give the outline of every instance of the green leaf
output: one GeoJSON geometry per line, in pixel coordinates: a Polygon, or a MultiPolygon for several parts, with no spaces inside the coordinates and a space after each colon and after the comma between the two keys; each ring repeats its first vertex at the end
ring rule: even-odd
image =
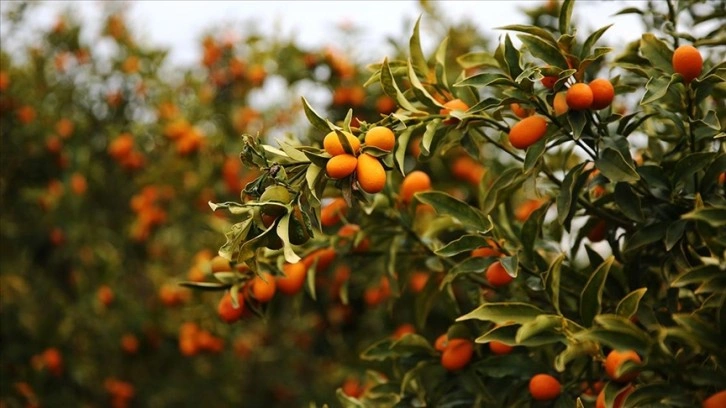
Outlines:
{"type": "Polygon", "coordinates": [[[463,226],[471,228],[480,233],[486,233],[491,229],[491,225],[485,215],[480,211],[466,203],[455,198],[445,193],[436,191],[420,192],[415,194],[416,198],[423,203],[431,205],[436,210],[438,214],[448,215],[460,221],[463,226]]]}
{"type": "Polygon", "coordinates": [[[606,177],[613,182],[618,182],[622,181],[629,182],[639,181],[640,177],[631,163],[633,160],[627,161],[620,152],[612,148],[608,147],[601,151],[601,157],[595,161],[595,165],[602,173],[606,177]]]}
{"type": "Polygon", "coordinates": [[[554,307],[558,314],[561,314],[559,301],[560,299],[560,284],[561,268],[562,264],[565,259],[565,254],[561,253],[550,265],[547,272],[543,275],[543,282],[545,290],[549,296],[553,307],[554,307]]]}
{"type": "Polygon", "coordinates": [[[519,188],[528,177],[519,168],[512,167],[501,173],[493,182],[489,188],[482,190],[481,210],[484,214],[488,214],[502,202],[510,198],[510,193],[519,188]]]}
{"type": "Polygon", "coordinates": [[[232,285],[228,283],[208,282],[200,282],[184,281],[179,283],[179,285],[185,287],[197,290],[210,291],[221,291],[226,290],[232,285]]]}
{"type": "Polygon", "coordinates": [[[329,126],[329,122],[324,119],[311,107],[306,99],[303,97],[301,97],[305,114],[308,120],[312,125],[315,128],[324,132],[329,132],[334,129],[329,126]]]}
{"type": "Polygon", "coordinates": [[[396,83],[388,63],[387,57],[382,64],[381,73],[381,84],[385,93],[396,100],[399,106],[411,112],[423,113],[410,102],[403,94],[396,83]]]}
{"type": "Polygon", "coordinates": [[[454,84],[454,87],[472,86],[479,88],[497,85],[513,85],[514,81],[499,73],[484,72],[466,78],[459,81],[454,84]]]}
{"type": "Polygon", "coordinates": [[[405,128],[398,136],[396,150],[394,154],[396,163],[398,168],[402,175],[404,175],[404,163],[408,146],[409,141],[414,131],[418,129],[422,126],[424,122],[419,123],[419,124],[405,128]]]}
{"type": "Polygon", "coordinates": [[[692,211],[681,216],[682,219],[699,221],[704,222],[715,228],[721,228],[726,226],[726,207],[703,207],[692,211]]]}
{"type": "Polygon", "coordinates": [[[493,260],[492,258],[474,257],[470,257],[457,264],[449,270],[444,278],[440,283],[439,288],[443,288],[452,282],[461,275],[474,273],[481,274],[493,260]]]}
{"type": "Polygon", "coordinates": [[[219,255],[230,260],[238,260],[240,249],[245,239],[246,239],[253,222],[253,218],[249,218],[241,222],[232,225],[229,230],[225,232],[226,242],[219,250],[219,255]]]}
{"type": "Polygon", "coordinates": [[[532,321],[522,324],[518,330],[515,339],[518,344],[522,344],[527,340],[533,337],[541,334],[545,332],[553,332],[557,328],[563,326],[564,319],[562,316],[556,315],[543,314],[538,316],[532,321]]]}
{"type": "Polygon", "coordinates": [[[724,272],[720,269],[718,265],[708,264],[695,267],[677,276],[671,283],[671,287],[683,287],[692,284],[703,284],[717,277],[722,276],[724,272]]]}
{"type": "Polygon", "coordinates": [[[557,200],[558,221],[564,226],[568,232],[570,229],[571,221],[577,209],[577,198],[587,179],[588,172],[584,174],[584,170],[588,162],[582,162],[570,170],[566,175],[562,183],[557,200]]]}
{"type": "Polygon", "coordinates": [[[456,60],[463,69],[467,69],[477,67],[486,67],[499,68],[499,65],[496,59],[489,52],[483,51],[474,51],[476,52],[471,52],[458,56],[456,60]]]}
{"type": "Polygon", "coordinates": [[[628,183],[621,182],[616,184],[614,192],[616,205],[618,206],[625,216],[635,221],[640,222],[644,222],[644,216],[641,205],[640,197],[636,194],[628,183]]]}
{"type": "Polygon", "coordinates": [[[512,278],[516,278],[518,274],[519,266],[518,255],[509,256],[498,259],[505,270],[512,278]]]}
{"type": "Polygon", "coordinates": [[[448,37],[443,39],[435,53],[435,59],[436,63],[435,68],[435,72],[438,83],[444,87],[444,88],[448,88],[448,81],[446,75],[447,73],[445,61],[446,61],[446,52],[448,41],[448,37]]]}
{"type": "Polygon", "coordinates": [[[613,24],[608,25],[603,27],[599,29],[594,32],[587,38],[583,44],[580,54],[580,59],[585,59],[588,55],[593,47],[599,39],[613,24]]]}
{"type": "Polygon", "coordinates": [[[676,185],[680,182],[691,178],[695,174],[701,171],[711,164],[716,158],[718,154],[711,152],[697,152],[688,154],[679,160],[675,165],[672,172],[673,176],[673,184],[676,185]]]}
{"type": "Polygon", "coordinates": [[[361,401],[356,398],[351,397],[346,394],[340,387],[336,391],[336,396],[339,402],[343,408],[365,408],[365,404],[361,401]]]}
{"type": "Polygon", "coordinates": [[[434,137],[439,129],[442,119],[438,118],[428,122],[421,142],[421,147],[422,155],[428,156],[432,153],[431,148],[432,144],[434,141],[434,137]]]}
{"type": "Polygon", "coordinates": [[[700,346],[712,353],[719,356],[724,356],[723,340],[718,331],[711,323],[706,321],[697,315],[681,314],[674,314],[673,319],[678,325],[694,336],[697,340],[700,346]]]}
{"type": "Polygon", "coordinates": [[[533,145],[529,146],[526,151],[523,169],[525,173],[528,173],[534,169],[541,161],[541,159],[546,151],[547,138],[543,137],[533,145]]]}
{"type": "Polygon", "coordinates": [[[635,251],[647,245],[658,242],[664,238],[667,230],[667,224],[663,222],[658,223],[642,227],[633,234],[630,237],[626,242],[624,250],[626,253],[635,251]]]}
{"type": "Polygon", "coordinates": [[[564,0],[564,1],[561,7],[559,18],[559,30],[562,35],[570,34],[570,23],[575,1],[573,0],[564,0]]]}
{"type": "Polygon", "coordinates": [[[510,77],[510,78],[515,79],[522,73],[522,69],[520,63],[521,56],[520,53],[514,46],[509,35],[505,35],[504,55],[505,59],[510,77]]]}
{"type": "Polygon", "coordinates": [[[581,356],[590,355],[595,355],[598,351],[598,345],[592,341],[578,342],[570,341],[562,352],[555,357],[554,364],[555,370],[559,372],[564,372],[566,369],[566,365],[571,361],[581,356]]]}
{"type": "Polygon", "coordinates": [[[640,42],[640,50],[643,56],[650,62],[653,67],[663,72],[670,72],[672,69],[672,60],[673,52],[664,41],[659,39],[652,33],[646,33],[642,35],[640,42]]]}
{"type": "Polygon", "coordinates": [[[551,46],[557,48],[558,46],[557,42],[549,31],[540,27],[529,25],[521,25],[515,24],[501,27],[496,27],[495,30],[504,30],[515,31],[525,33],[531,35],[540,39],[547,43],[551,46]]]}
{"type": "Polygon", "coordinates": [[[468,252],[481,247],[489,246],[489,242],[486,238],[479,235],[464,235],[459,238],[436,250],[435,253],[440,256],[449,257],[456,255],[463,252],[468,252]]]}
{"type": "Polygon", "coordinates": [[[409,333],[396,340],[390,345],[390,349],[400,355],[403,354],[424,354],[433,356],[437,353],[430,344],[429,341],[420,335],[413,333],[409,333]]]}
{"type": "Polygon", "coordinates": [[[295,252],[290,241],[289,232],[290,220],[293,213],[288,213],[279,219],[277,225],[276,230],[278,237],[282,240],[283,244],[283,250],[285,261],[289,263],[295,263],[299,262],[301,258],[295,252]]]}
{"type": "Polygon", "coordinates": [[[480,306],[476,309],[456,319],[456,321],[473,320],[471,319],[486,321],[490,321],[499,324],[510,322],[521,324],[529,322],[533,320],[539,315],[544,313],[542,310],[531,304],[518,302],[504,302],[500,303],[487,303],[480,306]]]}
{"type": "Polygon", "coordinates": [[[591,275],[581,293],[580,300],[580,315],[585,326],[591,325],[595,316],[599,314],[601,310],[602,294],[607,276],[614,261],[614,257],[612,255],[599,265],[591,275]]]}
{"type": "Polygon", "coordinates": [[[535,243],[537,238],[541,235],[543,222],[550,205],[549,201],[541,206],[526,219],[521,231],[522,255],[522,264],[530,269],[534,269],[535,243]]]}
{"type": "Polygon", "coordinates": [[[549,43],[537,37],[529,35],[518,35],[518,37],[534,57],[538,58],[550,65],[565,69],[569,68],[567,61],[557,46],[549,43]]]}
{"type": "Polygon", "coordinates": [[[637,311],[640,301],[646,292],[648,288],[641,288],[631,292],[622,299],[618,304],[616,308],[616,314],[623,317],[627,318],[631,318],[637,311]]]}
{"type": "Polygon", "coordinates": [[[527,347],[534,347],[561,342],[564,342],[564,337],[562,334],[552,331],[542,331],[539,333],[529,337],[520,343],[515,342],[516,334],[518,330],[516,325],[506,325],[504,326],[496,327],[475,339],[475,343],[487,343],[493,341],[498,341],[510,346],[514,346],[519,345],[527,347]]]}
{"type": "Polygon", "coordinates": [[[409,41],[409,52],[410,56],[409,65],[412,66],[416,73],[424,77],[428,74],[429,68],[420,43],[420,28],[421,16],[419,16],[414,26],[412,35],[409,41]]]}
{"type": "Polygon", "coordinates": [[[587,113],[584,111],[570,111],[567,115],[567,119],[571,129],[572,129],[572,136],[574,140],[579,140],[582,134],[588,123],[587,118],[587,113]]]}
{"type": "Polygon", "coordinates": [[[443,105],[430,95],[430,94],[425,88],[419,79],[414,69],[411,59],[408,59],[408,73],[409,79],[411,83],[411,89],[416,97],[417,100],[427,106],[433,108],[443,107],[443,105]]]}
{"type": "Polygon", "coordinates": [[[623,404],[623,408],[632,408],[650,406],[654,406],[651,404],[661,403],[669,397],[671,396],[678,395],[682,392],[673,386],[673,384],[659,383],[650,383],[638,387],[626,397],[623,404]]]}
{"type": "Polygon", "coordinates": [[[638,339],[644,344],[639,347],[634,348],[642,355],[646,349],[648,344],[653,340],[649,334],[639,328],[627,318],[613,314],[600,314],[595,317],[595,323],[599,325],[605,330],[616,331],[625,335],[628,335],[638,339]]]}
{"type": "Polygon", "coordinates": [[[653,76],[646,84],[646,91],[641,100],[640,105],[646,105],[659,100],[667,94],[671,86],[678,81],[678,74],[674,74],[670,76],[653,76]]]}
{"type": "Polygon", "coordinates": [[[671,251],[682,237],[685,232],[686,226],[687,228],[688,221],[684,220],[676,220],[668,226],[664,243],[667,251],[671,251]]]}

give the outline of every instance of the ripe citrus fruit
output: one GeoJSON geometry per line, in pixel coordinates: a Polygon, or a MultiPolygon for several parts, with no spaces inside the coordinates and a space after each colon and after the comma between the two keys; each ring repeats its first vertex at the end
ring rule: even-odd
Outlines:
{"type": "Polygon", "coordinates": [[[417,271],[412,273],[409,279],[409,286],[412,293],[419,293],[423,290],[427,283],[429,278],[429,274],[427,272],[417,271]]]}
{"type": "Polygon", "coordinates": [[[211,272],[222,272],[231,271],[232,269],[230,261],[225,258],[221,256],[217,255],[211,261],[211,272]]]}
{"type": "Polygon", "coordinates": [[[531,109],[527,109],[523,107],[518,103],[510,103],[510,108],[515,115],[520,118],[525,118],[531,115],[532,111],[531,109]]]}
{"type": "Polygon", "coordinates": [[[593,94],[593,99],[591,109],[599,110],[608,107],[613,101],[615,91],[613,86],[609,80],[604,78],[599,78],[592,81],[588,84],[593,94]]]}
{"type": "Polygon", "coordinates": [[[386,179],[386,172],[382,165],[377,158],[367,154],[361,154],[358,159],[356,169],[358,181],[362,190],[368,193],[373,194],[380,192],[385,187],[386,179]]]}
{"type": "Polygon", "coordinates": [[[293,264],[287,264],[283,265],[283,271],[285,275],[276,277],[276,285],[278,290],[284,294],[289,295],[293,295],[299,292],[302,288],[305,282],[307,275],[307,268],[303,262],[298,262],[293,264]]]}
{"type": "Polygon", "coordinates": [[[554,377],[547,374],[537,374],[530,379],[529,386],[529,391],[533,398],[538,401],[548,401],[557,398],[561,392],[561,383],[554,377]]]}
{"type": "Polygon", "coordinates": [[[434,343],[434,348],[438,351],[443,352],[448,344],[448,337],[447,333],[444,333],[437,338],[434,343]]]}
{"type": "Polygon", "coordinates": [[[509,136],[510,143],[516,148],[521,149],[525,149],[538,141],[545,135],[547,128],[547,122],[544,117],[537,115],[536,115],[525,118],[517,123],[510,129],[509,136]]]}
{"type": "Polygon", "coordinates": [[[448,340],[448,341],[441,357],[441,363],[444,368],[449,371],[457,371],[463,369],[469,363],[472,358],[474,350],[472,342],[465,339],[457,338],[448,340]]]}
{"type": "Polygon", "coordinates": [[[386,151],[390,151],[394,148],[395,144],[395,135],[389,128],[381,126],[377,126],[368,130],[365,136],[365,143],[370,146],[374,146],[382,150],[386,151]]]}
{"type": "Polygon", "coordinates": [[[558,79],[559,79],[558,76],[544,76],[541,80],[542,85],[549,89],[553,89],[558,79]]]}
{"type": "MultiPolygon", "coordinates": [[[[625,398],[635,389],[629,385],[627,389],[619,393],[615,399],[611,408],[622,408],[625,398]]],[[[596,402],[596,408],[607,408],[605,401],[605,394],[603,389],[598,395],[596,402]]]]}
{"type": "Polygon", "coordinates": [[[217,313],[221,320],[229,324],[233,323],[237,321],[243,316],[244,312],[244,299],[241,293],[238,293],[238,306],[236,309],[233,305],[231,295],[229,292],[226,292],[220,300],[217,309],[217,313]]]}
{"type": "Polygon", "coordinates": [[[485,167],[468,155],[464,154],[457,157],[452,163],[451,170],[454,177],[460,180],[466,181],[477,186],[486,173],[485,167]]]}
{"type": "Polygon", "coordinates": [[[557,93],[554,97],[552,105],[556,116],[560,116],[568,112],[569,107],[566,101],[566,92],[562,91],[557,93]]]}
{"type": "Polygon", "coordinates": [[[704,400],[702,404],[702,408],[721,408],[726,407],[726,390],[723,390],[712,395],[708,398],[704,400]]]}
{"type": "Polygon", "coordinates": [[[703,60],[699,51],[694,47],[690,45],[684,45],[677,48],[673,53],[672,62],[674,72],[682,75],[687,84],[700,75],[703,67],[703,60]]]}
{"type": "Polygon", "coordinates": [[[431,190],[431,181],[429,175],[419,170],[409,173],[404,179],[400,188],[400,195],[402,202],[407,204],[411,202],[415,193],[431,190]]]}
{"type": "Polygon", "coordinates": [[[631,350],[620,351],[616,350],[612,350],[607,356],[604,364],[606,373],[612,380],[619,382],[629,382],[636,378],[639,373],[636,371],[618,376],[617,373],[621,365],[626,361],[632,361],[638,364],[642,363],[640,356],[635,351],[631,350]]]}
{"type": "Polygon", "coordinates": [[[510,353],[513,351],[513,347],[498,341],[493,341],[489,342],[489,347],[492,353],[496,355],[505,355],[510,353]]]}
{"type": "MultiPolygon", "coordinates": [[[[454,99],[447,102],[443,105],[444,107],[440,109],[440,115],[449,115],[453,111],[460,111],[464,112],[468,110],[469,106],[464,102],[460,99],[454,99]]],[[[451,117],[444,120],[443,123],[449,125],[458,123],[459,119],[451,117]]]]}
{"type": "Polygon", "coordinates": [[[346,152],[339,138],[338,134],[334,130],[326,135],[323,141],[323,145],[326,152],[332,156],[335,156],[343,154],[349,153],[357,154],[360,148],[360,141],[355,136],[348,132],[341,132],[346,137],[349,144],[353,150],[352,152],[346,152]]]}
{"type": "Polygon", "coordinates": [[[344,216],[347,211],[348,205],[342,197],[336,197],[328,204],[321,209],[320,223],[325,227],[329,227],[334,225],[340,222],[342,216],[344,216]]]}
{"type": "Polygon", "coordinates": [[[566,101],[569,108],[576,111],[589,109],[591,107],[594,98],[592,89],[587,85],[583,83],[576,83],[569,88],[566,94],[566,101]]]}
{"type": "Polygon", "coordinates": [[[326,163],[326,171],[329,177],[333,179],[341,179],[347,177],[355,171],[358,161],[355,156],[347,154],[342,154],[333,157],[326,163]]]}
{"type": "Polygon", "coordinates": [[[486,271],[485,274],[487,280],[492,286],[499,287],[504,286],[510,283],[514,278],[507,273],[501,262],[497,261],[489,266],[486,271]]]}
{"type": "Polygon", "coordinates": [[[252,292],[254,296],[258,301],[262,303],[266,303],[270,301],[273,297],[275,293],[276,289],[276,283],[274,277],[270,274],[265,272],[255,277],[252,282],[252,292]]]}

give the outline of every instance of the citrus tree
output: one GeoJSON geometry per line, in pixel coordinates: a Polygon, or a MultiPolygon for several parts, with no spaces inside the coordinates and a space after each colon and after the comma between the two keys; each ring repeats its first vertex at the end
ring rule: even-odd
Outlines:
{"type": "Polygon", "coordinates": [[[724,367],[725,243],[726,224],[724,131],[724,37],[719,4],[696,2],[650,2],[620,13],[641,15],[647,32],[616,50],[600,43],[610,25],[583,34],[572,19],[574,0],[530,10],[534,24],[502,26],[499,44],[453,54],[446,38],[429,57],[421,50],[418,21],[410,38],[408,54],[373,64],[366,86],[379,86],[395,103],[395,112],[364,120],[351,108],[342,120],[328,119],[303,100],[305,113],[314,130],[305,137],[291,134],[270,145],[254,134],[243,134],[240,159],[260,174],[243,189],[240,200],[209,203],[213,211],[229,213],[232,222],[218,256],[207,265],[210,277],[183,285],[220,292],[217,314],[227,323],[250,320],[248,311],[270,322],[293,322],[308,309],[323,309],[330,334],[360,353],[359,360],[346,362],[367,372],[347,380],[336,394],[342,406],[588,406],[607,407],[724,405],[726,385],[724,367]]]}

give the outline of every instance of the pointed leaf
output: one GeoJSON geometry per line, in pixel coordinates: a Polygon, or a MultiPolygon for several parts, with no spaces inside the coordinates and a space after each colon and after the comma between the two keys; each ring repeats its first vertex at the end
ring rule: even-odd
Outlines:
{"type": "Polygon", "coordinates": [[[457,199],[445,193],[436,191],[430,192],[420,192],[415,194],[416,198],[423,203],[431,205],[436,210],[438,214],[448,215],[459,220],[463,226],[469,227],[474,229],[480,233],[486,233],[492,228],[486,216],[477,209],[464,202],[457,199]]]}
{"type": "Polygon", "coordinates": [[[542,310],[531,304],[518,302],[504,302],[502,303],[487,303],[480,306],[471,312],[456,319],[458,321],[470,320],[472,319],[486,321],[490,321],[499,324],[510,322],[522,324],[532,321],[539,315],[544,313],[542,310]]]}
{"type": "Polygon", "coordinates": [[[590,326],[595,316],[599,314],[601,310],[602,294],[604,288],[604,284],[611,267],[614,261],[614,257],[610,256],[602,264],[597,267],[591,275],[582,292],[580,298],[580,312],[584,326],[590,326]]]}

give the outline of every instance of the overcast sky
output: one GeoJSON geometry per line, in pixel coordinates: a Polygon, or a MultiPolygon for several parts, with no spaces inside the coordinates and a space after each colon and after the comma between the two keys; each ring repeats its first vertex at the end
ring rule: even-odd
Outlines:
{"type": "MultiPolygon", "coordinates": [[[[264,34],[280,33],[295,36],[297,41],[303,45],[336,44],[335,27],[341,24],[351,24],[362,29],[362,53],[376,60],[385,53],[385,37],[408,38],[412,24],[421,12],[417,1],[170,1],[137,1],[121,3],[128,13],[132,28],[142,39],[152,44],[170,48],[170,63],[195,64],[199,59],[199,39],[206,30],[219,26],[242,27],[254,25],[264,34]]],[[[438,6],[444,16],[451,22],[472,21],[493,39],[500,35],[491,28],[507,24],[524,23],[524,18],[519,9],[543,4],[545,0],[530,1],[518,0],[501,1],[489,0],[485,1],[441,1],[438,6]]],[[[607,42],[614,43],[638,38],[641,28],[633,16],[608,17],[634,1],[619,1],[579,0],[575,8],[576,15],[598,16],[598,18],[580,18],[588,31],[611,22],[616,25],[602,38],[607,42]]],[[[48,27],[60,11],[70,7],[83,18],[89,30],[94,31],[98,29],[103,6],[101,1],[43,1],[33,12],[33,26],[48,27]]],[[[434,46],[424,38],[424,48],[434,46]]],[[[425,36],[426,26],[425,19],[421,28],[425,36]]],[[[7,1],[2,1],[0,7],[7,8],[7,1]]]]}

